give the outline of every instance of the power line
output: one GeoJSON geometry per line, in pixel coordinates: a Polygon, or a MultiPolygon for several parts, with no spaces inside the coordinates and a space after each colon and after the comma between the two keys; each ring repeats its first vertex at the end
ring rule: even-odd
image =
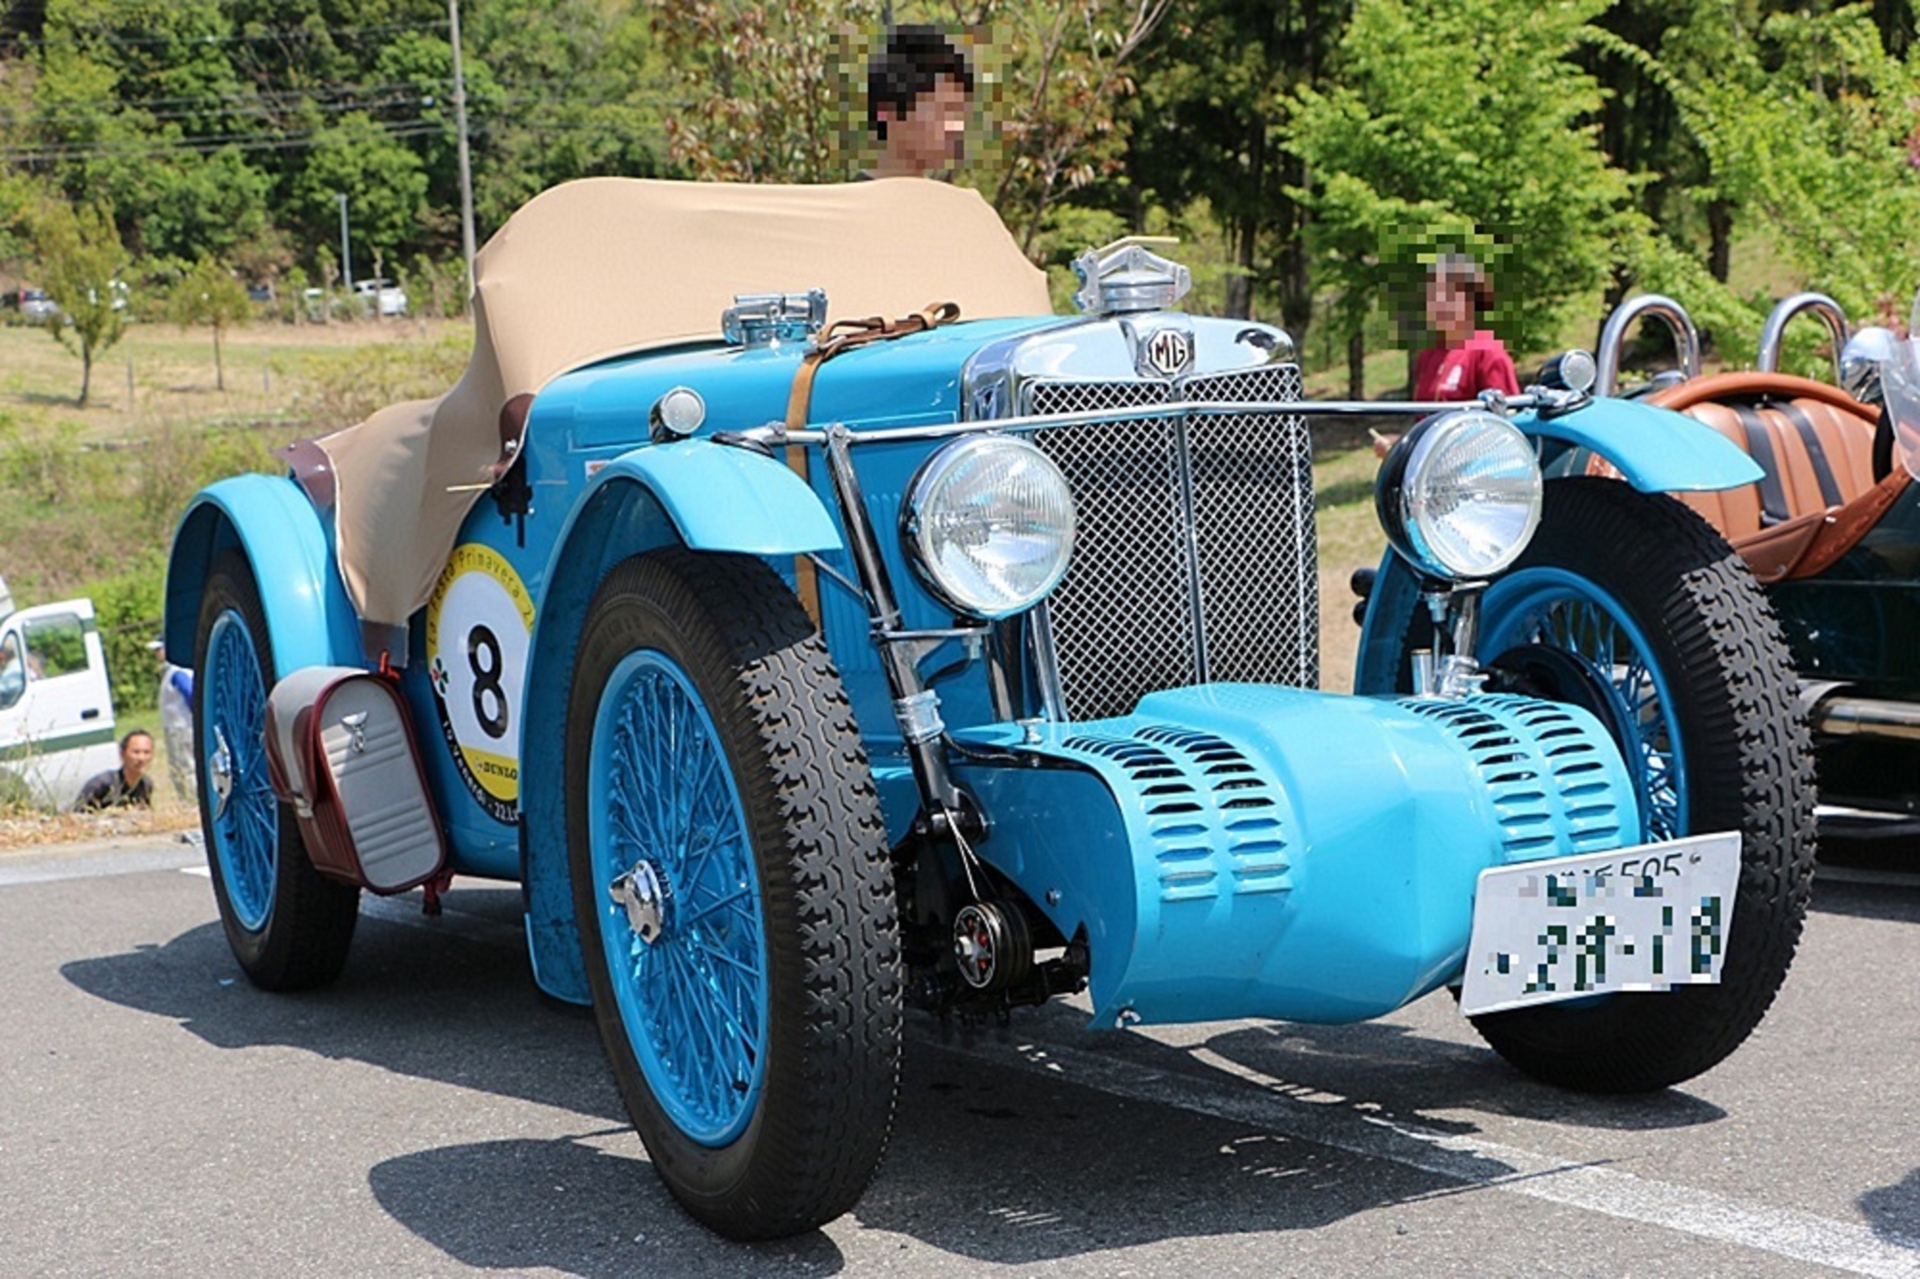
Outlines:
{"type": "Polygon", "coordinates": [[[239,44],[338,38],[357,38],[400,31],[441,30],[449,25],[444,21],[374,24],[356,27],[301,27],[271,31],[225,35],[127,36],[107,34],[110,28],[95,28],[79,34],[48,37],[0,37],[0,47],[15,46],[40,48],[93,46],[134,47],[181,44],[196,45],[239,44]]]}
{"type": "MultiPolygon", "coordinates": [[[[0,148],[0,161],[12,164],[42,163],[94,158],[155,156],[185,152],[208,154],[229,149],[244,151],[268,151],[314,147],[323,130],[311,130],[280,134],[235,134],[210,137],[118,142],[83,146],[40,148],[0,148]]],[[[418,118],[390,124],[375,123],[391,139],[402,139],[446,132],[449,123],[418,118]]]]}

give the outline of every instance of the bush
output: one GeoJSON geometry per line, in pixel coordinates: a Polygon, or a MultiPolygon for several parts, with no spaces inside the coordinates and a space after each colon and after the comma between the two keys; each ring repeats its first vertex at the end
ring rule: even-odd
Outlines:
{"type": "Polygon", "coordinates": [[[159,662],[147,645],[159,635],[163,612],[166,559],[164,549],[154,546],[136,552],[128,568],[122,573],[87,584],[81,592],[92,599],[112,686],[116,714],[154,705],[158,694],[159,662]]]}

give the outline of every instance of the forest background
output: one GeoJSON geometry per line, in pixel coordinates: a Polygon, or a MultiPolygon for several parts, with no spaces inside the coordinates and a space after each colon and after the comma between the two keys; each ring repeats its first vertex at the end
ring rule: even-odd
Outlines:
{"type": "MultiPolygon", "coordinates": [[[[1500,298],[1490,324],[1524,360],[1564,342],[1589,344],[1610,307],[1634,290],[1666,292],[1684,301],[1723,361],[1746,362],[1771,301],[1803,285],[1830,292],[1856,321],[1904,319],[1920,275],[1910,236],[1920,221],[1920,98],[1911,0],[898,0],[462,0],[460,14],[477,232],[482,242],[525,199],[558,181],[603,174],[741,181],[844,181],[868,163],[863,68],[887,22],[936,22],[964,42],[979,69],[978,109],[958,181],[979,189],[1066,296],[1073,254],[1128,233],[1177,235],[1197,281],[1192,310],[1275,320],[1292,331],[1325,390],[1361,395],[1421,342],[1419,284],[1433,254],[1466,250],[1489,270],[1500,298]]],[[[156,615],[160,554],[180,502],[204,477],[266,461],[266,444],[347,422],[385,398],[438,393],[460,369],[471,334],[410,320],[410,348],[319,340],[344,310],[341,211],[345,196],[354,277],[399,280],[418,316],[459,317],[465,305],[448,0],[0,0],[0,288],[45,287],[74,320],[61,328],[83,404],[107,382],[116,407],[76,417],[47,412],[53,398],[0,369],[0,568],[23,600],[86,588],[131,637],[156,615]],[[215,389],[234,412],[140,388],[128,355],[124,395],[94,368],[136,320],[167,321],[213,338],[215,389]],[[133,469],[114,458],[125,447],[147,450],[133,469]]],[[[130,338],[179,392],[184,348],[130,338]]],[[[1806,325],[1787,358],[1814,372],[1823,360],[1806,325]]],[[[630,252],[661,251],[636,227],[630,252]]]]}

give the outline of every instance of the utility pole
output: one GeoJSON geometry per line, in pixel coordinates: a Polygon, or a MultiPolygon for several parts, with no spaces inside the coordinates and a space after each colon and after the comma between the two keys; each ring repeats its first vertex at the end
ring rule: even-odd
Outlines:
{"type": "Polygon", "coordinates": [[[457,139],[457,163],[461,197],[462,237],[468,298],[473,296],[475,257],[476,252],[468,123],[462,59],[462,45],[458,0],[448,0],[451,35],[453,82],[453,99],[457,139]]]}
{"type": "Polygon", "coordinates": [[[348,209],[348,197],[345,192],[336,193],[339,205],[342,251],[342,268],[345,290],[351,296],[353,287],[348,209]]]}

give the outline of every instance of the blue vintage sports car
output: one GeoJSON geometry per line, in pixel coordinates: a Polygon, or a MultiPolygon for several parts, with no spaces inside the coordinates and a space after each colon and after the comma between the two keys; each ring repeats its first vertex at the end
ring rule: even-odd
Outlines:
{"type": "Polygon", "coordinates": [[[474,360],[454,390],[289,450],[289,474],[225,479],[194,498],[172,546],[165,640],[195,662],[202,803],[215,895],[231,947],[254,984],[279,991],[329,982],[346,962],[359,893],[424,887],[430,904],[453,873],[520,882],[533,977],[547,994],[595,1008],[614,1076],[658,1173],[691,1215],[733,1238],[770,1237],[818,1226],[855,1204],[888,1142],[906,1011],[989,1020],[1056,997],[1080,999],[1100,1026],[1262,1017],[1333,1023],[1376,1017],[1446,986],[1498,1052],[1541,1080],[1595,1092],[1661,1089],[1715,1065],[1754,1029],[1786,974],[1802,924],[1812,860],[1811,758],[1782,634],[1748,567],[1700,517],[1664,495],[1751,484],[1753,461],[1703,425],[1590,391],[1593,359],[1572,352],[1522,397],[1397,406],[1413,423],[1381,470],[1377,504],[1393,548],[1371,586],[1357,696],[1319,692],[1312,421],[1380,405],[1305,402],[1289,336],[1269,325],[1183,314],[1186,270],[1133,242],[1082,258],[1078,317],[1050,315],[1045,284],[976,195],[913,179],[803,189],[600,180],[555,189],[520,211],[479,257],[474,360]],[[1547,474],[1580,449],[1606,457],[1626,480],[1547,474]]]}

